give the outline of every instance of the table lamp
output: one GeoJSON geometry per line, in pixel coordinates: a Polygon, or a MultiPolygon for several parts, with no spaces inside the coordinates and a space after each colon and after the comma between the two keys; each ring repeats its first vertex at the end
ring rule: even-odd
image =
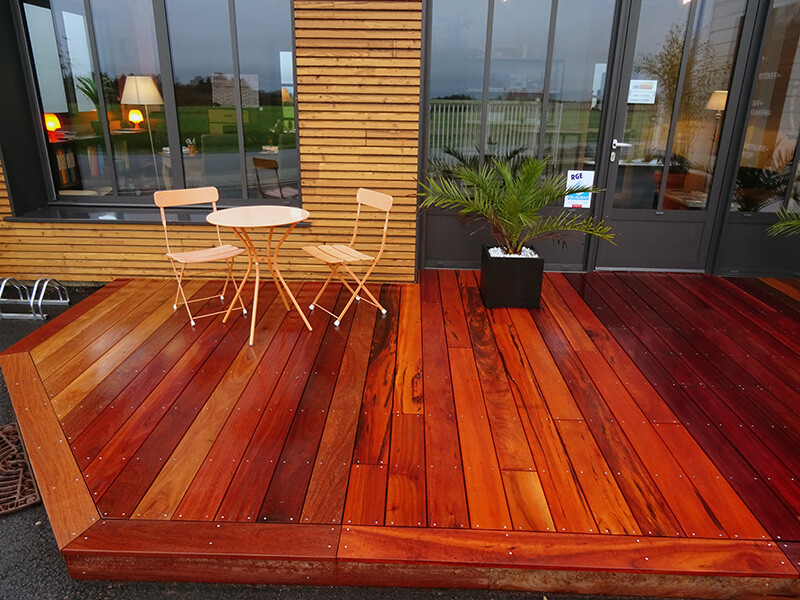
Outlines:
{"type": "MultiPolygon", "coordinates": [[[[154,105],[160,105],[164,104],[163,99],[153,78],[149,76],[141,76],[131,75],[126,78],[120,100],[121,104],[132,105],[143,105],[145,108],[145,114],[149,136],[157,185],[160,189],[160,183],[152,135],[152,131],[149,118],[149,106],[154,105]]],[[[141,113],[139,110],[139,116],[141,120],[141,113]]],[[[132,120],[130,114],[129,112],[129,120],[132,120]]]]}
{"type": "Polygon", "coordinates": [[[50,113],[45,113],[44,118],[46,130],[48,131],[48,138],[50,142],[58,141],[59,137],[58,138],[57,130],[61,128],[61,123],[59,119],[56,114],[50,113]]]}
{"type": "Polygon", "coordinates": [[[138,109],[130,109],[128,116],[128,121],[135,124],[135,129],[140,131],[140,124],[144,119],[142,112],[138,109]]]}

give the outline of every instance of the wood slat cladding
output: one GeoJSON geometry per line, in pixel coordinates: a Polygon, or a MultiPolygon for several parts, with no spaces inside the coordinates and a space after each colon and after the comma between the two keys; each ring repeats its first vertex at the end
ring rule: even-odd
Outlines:
{"type": "MultiPolygon", "coordinates": [[[[348,243],[351,234],[356,190],[364,186],[394,196],[387,250],[372,277],[372,281],[405,282],[414,281],[416,233],[416,184],[418,149],[422,1],[336,1],[298,0],[294,1],[297,66],[298,123],[303,207],[311,212],[310,226],[296,229],[281,250],[281,271],[290,279],[323,279],[328,273],[300,250],[305,245],[323,243],[348,243]]],[[[108,281],[125,276],[172,276],[164,256],[163,233],[159,225],[0,222],[0,274],[26,280],[50,275],[64,281],[108,281]]],[[[211,232],[201,226],[182,226],[179,231],[186,250],[211,240],[211,232]]],[[[12,213],[0,164],[0,220],[12,213]]],[[[366,244],[379,244],[381,222],[360,228],[366,244]]],[[[267,237],[256,233],[262,244],[267,237]]],[[[239,261],[240,273],[246,261],[239,261]]],[[[239,243],[232,234],[229,241],[239,243]]]]}

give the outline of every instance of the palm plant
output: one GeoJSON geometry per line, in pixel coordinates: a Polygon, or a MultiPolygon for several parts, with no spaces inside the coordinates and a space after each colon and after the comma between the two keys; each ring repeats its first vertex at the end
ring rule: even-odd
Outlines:
{"type": "Polygon", "coordinates": [[[800,234],[800,212],[785,209],[777,212],[778,221],[772,225],[767,229],[767,233],[771,236],[782,235],[780,234],[791,235],[800,234]]]}
{"type": "MultiPolygon", "coordinates": [[[[550,238],[566,246],[566,235],[571,232],[585,233],[613,242],[614,235],[609,227],[591,217],[584,218],[568,210],[546,216],[539,214],[542,209],[563,199],[566,193],[566,177],[562,175],[545,176],[548,159],[527,158],[515,169],[507,160],[495,159],[481,166],[460,164],[453,168],[453,177],[434,177],[426,184],[422,184],[423,207],[455,208],[464,217],[487,221],[494,238],[506,254],[520,254],[524,246],[534,239],[550,238]]],[[[594,187],[571,187],[569,193],[598,192],[594,187]]]]}

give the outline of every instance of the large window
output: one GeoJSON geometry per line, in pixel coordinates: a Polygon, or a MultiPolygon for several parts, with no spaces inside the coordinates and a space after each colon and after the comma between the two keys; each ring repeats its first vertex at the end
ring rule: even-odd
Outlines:
{"type": "Polygon", "coordinates": [[[212,185],[219,188],[221,197],[231,203],[259,198],[278,203],[296,203],[300,198],[294,84],[293,28],[290,0],[29,0],[22,3],[21,13],[30,47],[38,99],[57,204],[92,204],[122,206],[150,203],[154,190],[212,185]]]}
{"type": "Polygon", "coordinates": [[[453,161],[517,154],[552,158],[551,169],[558,170],[593,168],[600,122],[602,98],[615,1],[611,0],[588,2],[565,0],[496,1],[492,0],[433,0],[432,11],[429,93],[429,172],[444,169],[453,161]]]}

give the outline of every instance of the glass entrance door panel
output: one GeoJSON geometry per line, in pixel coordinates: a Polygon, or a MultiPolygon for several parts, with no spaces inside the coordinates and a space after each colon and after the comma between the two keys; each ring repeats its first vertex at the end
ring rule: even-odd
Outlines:
{"type": "Polygon", "coordinates": [[[709,197],[736,53],[746,5],[746,0],[634,0],[627,15],[627,33],[620,33],[622,50],[615,60],[621,74],[608,144],[609,176],[603,214],[618,233],[616,246],[598,246],[598,268],[650,268],[704,270],[714,213],[708,209],[719,200],[709,197]]]}
{"type": "Polygon", "coordinates": [[[641,3],[630,75],[627,86],[623,85],[619,93],[626,95],[624,125],[617,152],[618,167],[615,185],[614,208],[654,209],[659,207],[659,193],[685,43],[691,3],[645,0],[641,3]]]}

